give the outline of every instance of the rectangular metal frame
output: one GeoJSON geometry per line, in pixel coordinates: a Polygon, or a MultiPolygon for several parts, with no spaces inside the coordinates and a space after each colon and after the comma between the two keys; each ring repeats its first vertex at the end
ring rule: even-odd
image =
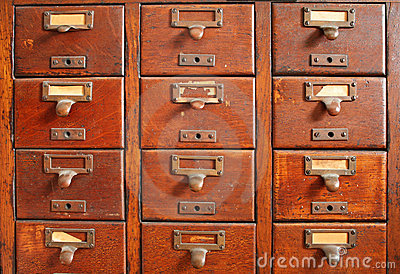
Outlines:
{"type": "Polygon", "coordinates": [[[171,25],[173,27],[189,27],[197,25],[200,25],[206,27],[213,27],[215,28],[222,27],[223,21],[223,9],[221,8],[210,8],[212,7],[196,8],[187,7],[183,8],[175,8],[171,9],[171,20],[172,18],[171,25]],[[214,21],[181,21],[179,17],[179,13],[182,11],[189,12],[214,12],[214,21]]]}
{"type": "Polygon", "coordinates": [[[343,81],[327,82],[323,82],[319,81],[315,82],[307,81],[309,82],[305,82],[305,88],[306,92],[305,93],[307,102],[308,101],[323,101],[324,99],[333,98],[337,98],[341,100],[342,101],[352,101],[356,99],[357,97],[356,86],[356,82],[354,81],[343,81]],[[339,85],[348,85],[349,87],[349,95],[347,96],[316,96],[314,93],[314,86],[317,86],[316,85],[320,86],[339,85]]]}
{"type": "Polygon", "coordinates": [[[213,250],[223,250],[225,247],[225,231],[222,230],[218,231],[192,231],[174,230],[174,249],[177,250],[190,250],[196,248],[202,248],[208,250],[208,251],[213,250]],[[215,244],[195,243],[183,243],[182,240],[182,235],[216,235],[217,239],[215,244]]]}
{"type": "Polygon", "coordinates": [[[339,245],[346,248],[352,248],[356,244],[357,236],[357,231],[354,229],[306,229],[305,232],[305,243],[308,248],[320,248],[325,247],[330,244],[317,244],[313,244],[312,239],[312,234],[315,233],[348,233],[348,243],[346,244],[332,244],[330,245],[339,245]]]}
{"type": "Polygon", "coordinates": [[[224,156],[202,156],[180,155],[172,155],[171,158],[171,170],[174,175],[184,175],[199,174],[199,173],[203,174],[207,176],[220,176],[223,174],[224,156]],[[180,161],[181,159],[192,160],[211,160],[215,161],[215,169],[207,169],[187,168],[181,168],[180,165],[180,161]]]}
{"type": "Polygon", "coordinates": [[[306,27],[322,27],[328,25],[334,26],[342,28],[353,28],[355,24],[355,10],[354,8],[332,7],[318,7],[308,6],[303,8],[303,15],[304,13],[303,20],[303,25],[306,27]],[[311,15],[312,11],[328,11],[343,12],[347,12],[347,21],[317,21],[311,20],[311,15]]]}
{"type": "Polygon", "coordinates": [[[93,248],[95,245],[95,229],[81,229],[61,228],[45,228],[45,246],[48,247],[57,247],[61,248],[65,246],[72,246],[78,248],[93,248]],[[76,233],[86,233],[86,241],[84,242],[56,242],[52,240],[52,233],[54,232],[76,233]]]}
{"type": "Polygon", "coordinates": [[[224,85],[222,84],[218,84],[186,83],[173,83],[175,84],[171,84],[172,94],[172,101],[175,103],[189,103],[195,99],[199,99],[207,103],[219,104],[223,102],[224,94],[224,85]],[[180,89],[185,87],[204,88],[215,88],[216,92],[216,96],[212,98],[213,97],[181,97],[180,89]]]}
{"type": "Polygon", "coordinates": [[[356,157],[354,156],[329,156],[316,155],[312,156],[304,156],[305,162],[305,174],[308,175],[323,175],[329,173],[331,173],[339,175],[354,175],[356,171],[356,157]],[[312,165],[312,161],[316,159],[321,160],[347,160],[348,162],[348,169],[317,169],[313,169],[312,165]],[[308,169],[311,172],[307,173],[308,169]]]}
{"type": "Polygon", "coordinates": [[[94,16],[94,12],[93,10],[87,11],[89,10],[82,10],[80,11],[76,10],[74,11],[45,11],[43,14],[43,28],[46,30],[57,30],[60,26],[64,26],[62,25],[52,25],[50,24],[52,15],[67,14],[84,14],[85,16],[85,24],[83,25],[67,25],[70,27],[75,30],[89,30],[93,28],[94,16]]]}
{"type": "Polygon", "coordinates": [[[90,173],[93,171],[93,155],[89,154],[79,154],[75,155],[69,154],[44,154],[44,162],[43,160],[44,168],[44,172],[47,173],[53,173],[57,174],[62,171],[66,170],[70,170],[74,171],[79,174],[83,174],[90,173]],[[85,160],[85,167],[81,168],[72,168],[52,167],[52,159],[56,159],[54,158],[63,159],[76,159],[81,158],[85,160]]]}
{"type": "Polygon", "coordinates": [[[93,86],[92,82],[61,82],[43,81],[42,86],[42,100],[45,101],[57,101],[65,99],[72,99],[77,102],[88,102],[92,100],[92,86],[93,86]],[[69,95],[50,95],[49,93],[51,85],[52,86],[83,86],[83,95],[79,96],[69,95]]]}

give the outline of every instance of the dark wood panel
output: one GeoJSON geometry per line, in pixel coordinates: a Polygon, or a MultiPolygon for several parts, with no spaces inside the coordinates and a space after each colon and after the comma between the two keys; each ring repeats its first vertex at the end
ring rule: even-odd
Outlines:
{"type": "Polygon", "coordinates": [[[275,151],[274,156],[274,216],[276,220],[386,220],[386,152],[325,151],[275,151]],[[305,163],[304,156],[356,156],[356,174],[349,176],[339,176],[339,180],[340,184],[339,189],[335,192],[328,191],[321,176],[317,175],[305,175],[305,163]],[[311,214],[311,202],[348,202],[348,214],[327,214],[321,215],[311,214]]]}
{"type": "Polygon", "coordinates": [[[45,79],[33,79],[15,80],[15,147],[21,148],[122,148],[124,139],[123,120],[123,78],[91,78],[51,79],[47,78],[45,79]],[[92,102],[78,102],[72,105],[70,113],[65,117],[57,116],[55,109],[58,102],[50,102],[42,101],[42,85],[43,81],[66,82],[92,82],[92,102]],[[51,140],[50,128],[84,128],[86,132],[86,139],[83,141],[55,140],[51,140]]]}
{"type": "MultiPolygon", "coordinates": [[[[141,85],[141,103],[142,109],[141,118],[142,148],[149,148],[254,148],[255,121],[254,83],[253,78],[194,78],[142,78],[141,85]],[[203,109],[193,109],[189,103],[173,103],[172,98],[172,92],[171,85],[181,83],[212,83],[224,85],[223,102],[218,104],[206,104],[203,109]],[[182,142],[180,136],[180,130],[210,130],[215,131],[216,142],[182,142]]],[[[201,98],[209,97],[206,93],[211,93],[213,88],[209,89],[199,88],[187,88],[182,97],[195,96],[201,98]]],[[[201,138],[208,138],[206,135],[201,138]]]]}

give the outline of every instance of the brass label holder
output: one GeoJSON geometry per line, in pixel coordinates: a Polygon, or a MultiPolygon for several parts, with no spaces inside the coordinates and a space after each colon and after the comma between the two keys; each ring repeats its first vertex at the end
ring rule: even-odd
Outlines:
{"type": "Polygon", "coordinates": [[[191,262],[192,266],[198,269],[204,267],[206,255],[208,251],[219,251],[225,249],[225,231],[221,230],[222,231],[190,231],[174,230],[174,250],[189,250],[191,254],[191,262]],[[188,235],[199,236],[203,235],[208,236],[214,236],[216,239],[216,243],[182,243],[182,235],[188,235]]]}
{"type": "Polygon", "coordinates": [[[67,116],[70,112],[72,105],[77,102],[88,102],[92,101],[92,82],[54,82],[44,81],[42,85],[42,100],[47,102],[49,101],[53,102],[57,102],[56,109],[56,114],[61,117],[67,116]],[[63,94],[59,93],[55,94],[52,94],[51,89],[53,87],[67,88],[70,87],[82,87],[82,92],[78,92],[77,94],[63,94]]]}
{"type": "Polygon", "coordinates": [[[43,14],[44,18],[43,22],[43,28],[50,31],[67,32],[71,30],[89,30],[93,28],[94,16],[94,10],[88,11],[45,11],[43,14]]]}
{"type": "Polygon", "coordinates": [[[79,248],[95,248],[95,229],[81,229],[59,228],[45,228],[45,246],[51,248],[61,248],[60,256],[60,260],[61,264],[68,265],[72,262],[75,251],[79,248]],[[53,239],[56,233],[62,234],[75,233],[86,233],[86,241],[82,241],[72,236],[68,237],[75,240],[73,241],[61,241],[53,239]]]}
{"type": "Polygon", "coordinates": [[[335,116],[339,114],[341,110],[341,101],[355,101],[357,98],[356,81],[346,82],[342,82],[338,81],[336,82],[305,82],[305,99],[308,101],[318,101],[323,102],[327,110],[330,115],[335,116]],[[348,95],[324,95],[320,96],[315,89],[315,86],[322,86],[326,87],[331,86],[348,86],[348,95]]]}
{"type": "Polygon", "coordinates": [[[179,155],[171,155],[171,173],[175,175],[187,175],[189,182],[189,186],[191,190],[197,192],[201,190],[203,186],[205,177],[210,176],[222,176],[223,172],[224,158],[223,156],[201,156],[179,155]],[[215,169],[209,169],[187,168],[180,168],[180,160],[211,160],[215,161],[215,169]]]}
{"type": "Polygon", "coordinates": [[[356,156],[317,156],[304,156],[305,162],[305,175],[309,176],[313,176],[317,175],[322,177],[324,181],[326,187],[328,191],[333,192],[337,191],[340,185],[339,176],[351,176],[356,174],[356,156]],[[323,162],[324,160],[328,160],[328,162],[332,163],[336,161],[346,161],[346,168],[341,167],[339,168],[329,168],[328,166],[323,168],[317,168],[313,162],[323,162]]]}
{"type": "Polygon", "coordinates": [[[72,179],[75,175],[82,174],[88,174],[93,172],[93,155],[88,154],[86,155],[82,154],[74,155],[51,154],[44,154],[44,172],[51,174],[59,174],[58,181],[58,185],[62,188],[67,188],[71,183],[72,179]],[[52,162],[53,159],[84,159],[84,167],[78,168],[71,168],[53,167],[52,162]]]}
{"type": "Polygon", "coordinates": [[[172,101],[175,103],[189,103],[193,109],[197,109],[196,110],[204,108],[205,104],[219,104],[223,102],[224,98],[224,84],[217,84],[195,83],[175,83],[171,85],[172,93],[172,101]],[[195,89],[202,88],[206,91],[208,89],[215,89],[215,95],[212,97],[183,97],[181,91],[187,88],[195,89]]]}
{"type": "Polygon", "coordinates": [[[223,23],[223,8],[212,8],[208,7],[200,8],[194,8],[188,7],[186,8],[171,8],[171,20],[172,18],[171,25],[173,27],[181,27],[188,28],[190,36],[195,40],[199,40],[203,37],[204,33],[204,29],[207,27],[218,28],[222,27],[223,23]],[[214,12],[214,21],[186,21],[180,20],[180,12],[214,12]]]}
{"type": "Polygon", "coordinates": [[[347,254],[347,249],[356,247],[357,233],[356,229],[305,229],[305,247],[310,249],[317,248],[322,249],[328,259],[327,261],[330,266],[336,266],[340,261],[340,257],[347,254]],[[335,242],[336,238],[339,241],[335,242]]]}
{"type": "Polygon", "coordinates": [[[326,38],[330,40],[333,40],[337,38],[339,34],[339,28],[354,28],[356,20],[355,17],[355,8],[329,7],[303,7],[303,23],[305,27],[319,27],[323,31],[326,38]]]}

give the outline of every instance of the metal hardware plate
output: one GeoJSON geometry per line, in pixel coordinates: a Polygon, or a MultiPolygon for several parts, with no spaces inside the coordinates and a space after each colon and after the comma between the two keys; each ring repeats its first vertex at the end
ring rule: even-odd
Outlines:
{"type": "Polygon", "coordinates": [[[344,28],[354,28],[356,20],[355,19],[355,9],[353,8],[331,7],[315,7],[310,6],[310,7],[303,7],[304,17],[303,15],[304,20],[303,23],[305,27],[322,27],[327,25],[339,27],[344,28]],[[337,21],[331,19],[327,20],[312,20],[312,11],[317,12],[347,12],[346,20],[341,21],[337,20],[337,21]]]}
{"type": "Polygon", "coordinates": [[[347,67],[348,65],[348,56],[345,54],[312,54],[310,55],[311,61],[311,66],[321,66],[340,67],[347,67]]]}
{"type": "Polygon", "coordinates": [[[182,66],[201,66],[214,67],[215,65],[215,55],[209,54],[185,54],[181,53],[180,55],[179,53],[179,65],[182,66]]]}
{"type": "Polygon", "coordinates": [[[178,210],[179,214],[186,214],[207,215],[215,215],[215,202],[179,202],[179,208],[178,206],[179,212],[178,210]]]}
{"type": "Polygon", "coordinates": [[[223,9],[221,8],[213,8],[205,7],[203,8],[175,8],[171,9],[171,19],[172,17],[171,26],[174,27],[189,27],[198,25],[206,27],[222,27],[223,21],[223,9]],[[214,12],[214,21],[181,21],[178,14],[183,11],[184,12],[214,12]]]}
{"type": "Polygon", "coordinates": [[[346,202],[312,202],[311,207],[312,205],[312,214],[347,214],[348,212],[348,203],[346,202]]]}
{"type": "Polygon", "coordinates": [[[51,211],[54,212],[69,212],[82,213],[86,212],[86,201],[84,200],[51,200],[51,211]]]}
{"type": "Polygon", "coordinates": [[[62,171],[67,170],[75,171],[76,173],[81,174],[92,173],[93,169],[93,155],[86,154],[76,155],[71,155],[65,154],[67,155],[57,154],[44,154],[44,172],[47,173],[53,173],[58,174],[62,171]],[[74,168],[68,167],[62,168],[64,167],[53,167],[52,162],[53,159],[84,159],[84,166],[82,167],[76,167],[74,168]]]}
{"type": "Polygon", "coordinates": [[[337,98],[341,100],[342,101],[353,101],[357,99],[356,86],[356,82],[351,81],[343,82],[338,81],[336,82],[305,82],[306,96],[306,100],[309,101],[322,101],[325,99],[333,98],[337,98]],[[337,95],[327,96],[322,96],[318,95],[318,91],[316,91],[315,87],[318,86],[336,86],[338,85],[347,85],[348,87],[348,96],[341,96],[337,95]]]}
{"type": "Polygon", "coordinates": [[[208,251],[213,250],[223,250],[225,247],[225,231],[190,231],[174,230],[174,249],[177,250],[190,250],[196,248],[202,248],[208,250],[208,251]],[[205,235],[212,236],[216,239],[216,243],[212,244],[208,243],[183,243],[182,240],[182,235],[191,235],[198,236],[205,235]]]}
{"type": "Polygon", "coordinates": [[[346,128],[325,128],[321,129],[312,129],[312,140],[315,141],[347,141],[348,139],[348,129],[346,128]]]}
{"type": "Polygon", "coordinates": [[[94,248],[95,244],[95,229],[80,229],[60,228],[45,228],[45,246],[48,247],[57,247],[61,248],[65,246],[72,246],[78,248],[94,248]],[[53,234],[54,232],[75,233],[86,233],[86,241],[78,242],[62,242],[54,241],[53,238],[53,234]]]}
{"type": "Polygon", "coordinates": [[[214,130],[180,130],[180,142],[184,142],[203,143],[215,143],[216,141],[216,131],[214,130]]]}
{"type": "Polygon", "coordinates": [[[42,100],[45,101],[59,101],[65,99],[72,99],[76,102],[88,102],[92,100],[92,82],[55,82],[43,81],[42,88],[42,100]],[[78,95],[66,94],[51,94],[51,87],[55,87],[55,86],[59,87],[82,86],[82,93],[78,95]]]}
{"type": "Polygon", "coordinates": [[[322,244],[318,244],[314,243],[313,238],[313,234],[319,233],[320,234],[325,233],[329,234],[338,233],[346,233],[348,234],[347,239],[347,243],[331,243],[329,244],[335,245],[339,245],[346,248],[352,248],[356,246],[357,232],[355,229],[306,229],[305,232],[305,242],[306,248],[321,248],[326,246],[327,244],[326,243],[322,244]]]}
{"type": "Polygon", "coordinates": [[[203,174],[207,176],[221,176],[223,173],[224,157],[222,156],[200,156],[180,155],[172,155],[171,158],[171,170],[172,174],[177,175],[203,174]],[[181,159],[188,160],[211,160],[215,161],[215,169],[208,169],[188,168],[181,168],[180,165],[180,160],[183,160],[181,159]]]}
{"type": "Polygon", "coordinates": [[[224,86],[223,84],[189,83],[175,83],[171,85],[172,91],[172,101],[175,103],[189,103],[194,100],[201,100],[207,103],[212,103],[217,104],[223,102],[224,92],[224,86]],[[195,89],[203,88],[206,95],[208,90],[215,89],[215,93],[214,97],[182,97],[183,92],[186,88],[195,89]]]}
{"type": "Polygon", "coordinates": [[[50,67],[55,69],[60,68],[86,68],[86,56],[52,56],[50,62],[50,67]]]}
{"type": "Polygon", "coordinates": [[[68,26],[72,29],[77,30],[88,30],[93,28],[93,23],[94,11],[46,11],[42,14],[44,15],[43,26],[45,30],[56,30],[60,27],[68,26]],[[63,24],[53,24],[54,19],[51,17],[58,17],[56,16],[63,18],[63,24]],[[84,18],[84,23],[76,23],[76,19],[77,15],[82,15],[84,18]],[[68,20],[72,20],[69,23],[68,20]]]}
{"type": "Polygon", "coordinates": [[[331,173],[339,175],[354,175],[356,172],[356,157],[354,156],[304,156],[305,160],[305,174],[308,175],[322,175],[326,174],[331,173]],[[318,168],[318,169],[313,168],[313,161],[315,161],[316,160],[346,160],[347,162],[347,168],[345,169],[328,169],[330,168],[322,169],[318,168]]]}
{"type": "Polygon", "coordinates": [[[50,137],[51,140],[70,141],[83,141],[86,139],[85,130],[84,128],[51,128],[51,133],[50,131],[51,139],[50,137]]]}

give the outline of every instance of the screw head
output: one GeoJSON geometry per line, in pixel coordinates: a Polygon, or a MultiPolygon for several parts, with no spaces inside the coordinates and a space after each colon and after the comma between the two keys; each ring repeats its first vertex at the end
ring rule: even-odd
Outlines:
{"type": "Polygon", "coordinates": [[[176,13],[177,11],[176,7],[175,9],[174,7],[172,10],[172,13],[176,13]]]}
{"type": "Polygon", "coordinates": [[[81,131],[80,133],[79,131],[78,136],[82,136],[83,135],[81,131]]]}
{"type": "Polygon", "coordinates": [[[56,65],[59,63],[58,60],[53,60],[53,64],[56,65]]]}
{"type": "Polygon", "coordinates": [[[208,208],[209,211],[212,211],[213,208],[210,206],[208,208]]]}
{"type": "Polygon", "coordinates": [[[180,232],[179,231],[175,231],[175,235],[178,236],[180,235],[180,232]]]}
{"type": "Polygon", "coordinates": [[[308,176],[311,172],[311,170],[306,170],[305,174],[306,173],[308,176]]]}
{"type": "MultiPolygon", "coordinates": [[[[80,203],[79,208],[81,208],[82,210],[83,206],[82,203],[81,205],[80,203]]],[[[91,233],[92,235],[92,232],[91,233]]]]}
{"type": "Polygon", "coordinates": [[[172,26],[177,26],[177,22],[175,21],[173,21],[172,24],[172,26]]]}
{"type": "Polygon", "coordinates": [[[307,156],[305,157],[306,161],[311,161],[311,157],[309,156],[307,156]]]}
{"type": "Polygon", "coordinates": [[[219,234],[220,236],[224,236],[225,233],[224,232],[220,232],[219,234]]]}
{"type": "Polygon", "coordinates": [[[218,175],[222,175],[222,171],[218,171],[217,173],[218,175]]]}
{"type": "Polygon", "coordinates": [[[46,234],[50,234],[50,231],[48,230],[45,231],[46,234]]]}
{"type": "Polygon", "coordinates": [[[183,134],[182,137],[184,138],[188,138],[188,134],[183,134]]]}
{"type": "Polygon", "coordinates": [[[56,202],[54,205],[53,203],[53,208],[58,208],[59,206],[58,202],[57,204],[56,202]]]}
{"type": "Polygon", "coordinates": [[[93,28],[92,24],[89,24],[86,26],[90,29],[92,29],[93,28]]]}
{"type": "Polygon", "coordinates": [[[222,21],[218,21],[217,24],[217,26],[222,26],[222,21]]]}
{"type": "Polygon", "coordinates": [[[306,234],[309,235],[311,234],[311,231],[310,230],[306,230],[306,234]]]}
{"type": "Polygon", "coordinates": [[[45,17],[46,16],[49,16],[49,12],[45,11],[47,12],[44,12],[45,17]]]}
{"type": "Polygon", "coordinates": [[[86,86],[87,87],[91,87],[91,83],[87,83],[86,86]]]}
{"type": "Polygon", "coordinates": [[[223,99],[222,98],[218,98],[218,102],[221,103],[223,102],[223,99]]]}
{"type": "Polygon", "coordinates": [[[356,245],[355,243],[352,243],[351,246],[352,247],[354,248],[356,245]]]}
{"type": "Polygon", "coordinates": [[[52,132],[54,133],[51,135],[56,136],[59,134],[57,132],[52,132]]]}
{"type": "Polygon", "coordinates": [[[309,21],[305,21],[304,23],[305,25],[309,25],[309,21]]]}
{"type": "Polygon", "coordinates": [[[45,168],[45,171],[46,173],[50,171],[49,170],[48,168],[45,168]]]}
{"type": "Polygon", "coordinates": [[[320,205],[319,207],[318,205],[313,208],[318,211],[319,209],[320,211],[320,205]]]}
{"type": "Polygon", "coordinates": [[[306,7],[305,9],[304,7],[304,11],[308,13],[309,11],[310,13],[310,9],[306,7]]]}
{"type": "Polygon", "coordinates": [[[181,246],[177,244],[176,246],[175,244],[175,248],[179,248],[181,246]]]}
{"type": "Polygon", "coordinates": [[[44,25],[44,28],[47,29],[49,28],[49,25],[45,24],[47,25],[44,25]]]}
{"type": "Polygon", "coordinates": [[[176,161],[178,160],[178,157],[177,156],[173,156],[173,160],[176,161]]]}
{"type": "Polygon", "coordinates": [[[355,170],[351,170],[351,174],[355,175],[354,174],[357,172],[355,170]]]}
{"type": "Polygon", "coordinates": [[[178,83],[177,85],[176,83],[171,86],[174,88],[178,88],[178,83]]]}
{"type": "Polygon", "coordinates": [[[357,86],[356,85],[356,82],[352,82],[351,85],[353,87],[357,86]]]}
{"type": "Polygon", "coordinates": [[[351,230],[351,234],[354,235],[356,234],[356,231],[355,230],[351,230]]]}
{"type": "Polygon", "coordinates": [[[351,25],[352,27],[355,25],[354,21],[351,21],[350,23],[350,27],[351,25]]]}
{"type": "Polygon", "coordinates": [[[186,210],[188,208],[186,206],[182,206],[182,210],[186,210]]]}
{"type": "Polygon", "coordinates": [[[45,159],[49,159],[50,158],[49,155],[45,155],[45,159]]]}
{"type": "Polygon", "coordinates": [[[43,96],[42,99],[44,101],[46,101],[48,97],[47,96],[43,96]]]}
{"type": "Polygon", "coordinates": [[[94,244],[91,243],[89,246],[90,248],[94,248],[94,244]]]}
{"type": "Polygon", "coordinates": [[[319,62],[319,58],[317,57],[315,58],[314,59],[315,62],[319,62]]]}
{"type": "Polygon", "coordinates": [[[213,134],[209,134],[208,136],[210,139],[214,138],[214,135],[213,134]]]}
{"type": "Polygon", "coordinates": [[[356,156],[352,156],[351,159],[351,161],[356,161],[356,156]]]}
{"type": "Polygon", "coordinates": [[[311,96],[307,95],[309,96],[306,96],[306,100],[309,101],[311,100],[311,96]]]}
{"type": "Polygon", "coordinates": [[[223,9],[222,11],[222,8],[218,8],[217,11],[218,13],[222,13],[223,9]]]}
{"type": "Polygon", "coordinates": [[[342,211],[346,209],[346,207],[345,206],[341,206],[340,208],[342,211]]]}
{"type": "Polygon", "coordinates": [[[206,60],[210,63],[214,62],[213,61],[213,57],[212,59],[211,57],[206,60]]]}
{"type": "Polygon", "coordinates": [[[311,87],[311,83],[309,82],[307,82],[305,83],[307,87],[311,87]]]}
{"type": "Polygon", "coordinates": [[[355,9],[353,7],[351,10],[350,8],[350,13],[354,13],[355,11],[355,9]]]}
{"type": "Polygon", "coordinates": [[[305,244],[306,248],[309,248],[311,246],[309,245],[311,244],[307,243],[305,244]]]}
{"type": "Polygon", "coordinates": [[[351,100],[353,101],[356,100],[357,97],[355,96],[351,96],[351,100]]]}
{"type": "Polygon", "coordinates": [[[224,247],[224,245],[220,245],[219,248],[222,250],[224,247]]]}
{"type": "Polygon", "coordinates": [[[47,243],[45,244],[47,248],[48,247],[50,246],[50,243],[47,243]]]}
{"type": "Polygon", "coordinates": [[[222,162],[223,158],[224,157],[220,156],[217,158],[219,162],[222,162]]]}
{"type": "Polygon", "coordinates": [[[342,63],[343,63],[347,60],[345,58],[341,58],[340,61],[342,63]]]}
{"type": "Polygon", "coordinates": [[[316,137],[320,137],[320,132],[315,132],[314,135],[316,137]]]}
{"type": "Polygon", "coordinates": [[[83,61],[82,60],[78,60],[78,64],[83,64],[83,61]]]}
{"type": "Polygon", "coordinates": [[[346,137],[347,135],[347,133],[346,132],[342,132],[341,135],[342,137],[346,137]]]}
{"type": "Polygon", "coordinates": [[[182,62],[186,62],[187,60],[184,56],[182,59],[182,62]]]}
{"type": "Polygon", "coordinates": [[[93,14],[91,13],[93,12],[89,11],[86,13],[90,16],[93,14]]]}
{"type": "Polygon", "coordinates": [[[178,173],[178,171],[179,170],[175,169],[173,171],[174,174],[178,173]]]}
{"type": "Polygon", "coordinates": [[[92,99],[91,96],[86,96],[87,101],[88,100],[91,100],[92,99]]]}

